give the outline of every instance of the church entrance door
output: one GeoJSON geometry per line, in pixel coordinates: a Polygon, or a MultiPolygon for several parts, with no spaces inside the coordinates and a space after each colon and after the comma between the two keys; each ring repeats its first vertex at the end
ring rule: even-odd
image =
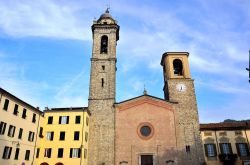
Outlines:
{"type": "Polygon", "coordinates": [[[153,165],[153,155],[141,155],[141,165],[153,165]]]}

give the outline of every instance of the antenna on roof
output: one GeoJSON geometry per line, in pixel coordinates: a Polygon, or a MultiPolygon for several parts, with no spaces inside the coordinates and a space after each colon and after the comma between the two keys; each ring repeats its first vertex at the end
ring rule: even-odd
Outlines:
{"type": "Polygon", "coordinates": [[[250,82],[250,49],[249,52],[249,64],[248,68],[245,69],[249,72],[249,84],[250,82]]]}

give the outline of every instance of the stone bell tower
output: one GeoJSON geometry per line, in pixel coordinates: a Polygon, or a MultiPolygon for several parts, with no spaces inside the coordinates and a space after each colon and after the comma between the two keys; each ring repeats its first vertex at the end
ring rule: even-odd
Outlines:
{"type": "Polygon", "coordinates": [[[115,120],[114,107],[116,92],[116,46],[119,39],[119,26],[115,20],[111,16],[108,9],[102,14],[98,20],[93,22],[92,29],[93,43],[91,63],[90,85],[89,92],[89,98],[88,107],[91,113],[90,132],[89,142],[88,165],[113,165],[114,163],[115,125],[115,120]]]}
{"type": "Polygon", "coordinates": [[[198,110],[197,105],[194,85],[194,81],[191,77],[190,72],[188,60],[189,52],[167,52],[162,55],[161,65],[163,66],[164,80],[164,93],[165,99],[176,102],[175,107],[177,114],[176,118],[177,134],[177,142],[179,153],[179,164],[197,165],[203,163],[204,161],[202,146],[199,130],[199,125],[198,110]]]}

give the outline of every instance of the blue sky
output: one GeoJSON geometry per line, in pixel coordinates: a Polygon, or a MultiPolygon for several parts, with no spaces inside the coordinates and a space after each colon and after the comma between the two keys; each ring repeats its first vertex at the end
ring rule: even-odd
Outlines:
{"type": "Polygon", "coordinates": [[[192,76],[195,80],[196,92],[200,118],[200,122],[217,122],[228,118],[233,119],[250,119],[250,85],[248,81],[248,74],[245,69],[248,65],[248,52],[250,48],[250,0],[188,0],[144,0],[140,1],[124,0],[99,1],[95,0],[45,0],[41,1],[27,0],[6,1],[0,0],[0,86],[22,99],[35,106],[43,107],[87,106],[91,52],[92,44],[91,26],[94,18],[98,19],[105,10],[108,3],[110,3],[112,16],[117,20],[120,27],[120,39],[117,46],[117,102],[133,97],[141,95],[145,84],[149,94],[163,98],[163,76],[160,61],[163,53],[169,51],[186,51],[190,53],[189,58],[192,76]]]}

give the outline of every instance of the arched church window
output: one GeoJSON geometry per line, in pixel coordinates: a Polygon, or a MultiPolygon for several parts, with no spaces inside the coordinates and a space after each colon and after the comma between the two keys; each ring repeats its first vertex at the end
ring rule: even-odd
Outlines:
{"type": "Polygon", "coordinates": [[[183,68],[182,61],[178,59],[175,59],[173,62],[174,71],[174,75],[177,76],[182,76],[183,74],[183,68]]]}
{"type": "Polygon", "coordinates": [[[107,54],[108,48],[108,37],[105,35],[101,37],[101,53],[107,54]]]}

